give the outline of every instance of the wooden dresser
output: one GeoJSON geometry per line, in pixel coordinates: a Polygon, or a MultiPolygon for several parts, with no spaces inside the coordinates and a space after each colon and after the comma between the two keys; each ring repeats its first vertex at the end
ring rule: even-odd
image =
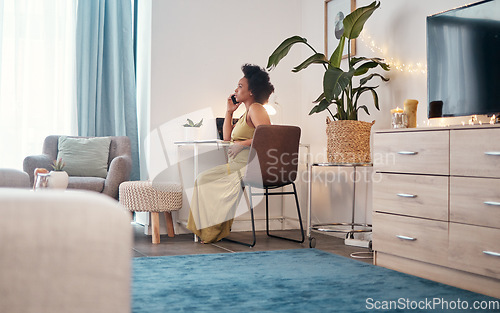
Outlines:
{"type": "Polygon", "coordinates": [[[478,125],[440,128],[420,128],[377,131],[374,135],[374,168],[377,173],[373,181],[373,248],[375,252],[374,264],[473,291],[500,298],[500,125],[478,125]]]}

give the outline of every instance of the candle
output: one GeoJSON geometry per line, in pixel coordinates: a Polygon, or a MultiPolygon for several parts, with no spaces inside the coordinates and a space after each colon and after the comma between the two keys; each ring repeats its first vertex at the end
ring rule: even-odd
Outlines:
{"type": "Polygon", "coordinates": [[[391,122],[392,128],[406,128],[407,126],[407,116],[403,109],[402,109],[398,107],[396,109],[392,109],[391,112],[391,122]]]}
{"type": "Polygon", "coordinates": [[[402,109],[398,107],[396,109],[392,109],[391,112],[391,114],[398,113],[402,113],[404,112],[403,109],[402,109]]]}
{"type": "Polygon", "coordinates": [[[411,128],[415,128],[416,126],[416,117],[418,101],[416,100],[410,99],[406,99],[404,103],[404,111],[407,115],[408,121],[408,127],[411,128]]]}

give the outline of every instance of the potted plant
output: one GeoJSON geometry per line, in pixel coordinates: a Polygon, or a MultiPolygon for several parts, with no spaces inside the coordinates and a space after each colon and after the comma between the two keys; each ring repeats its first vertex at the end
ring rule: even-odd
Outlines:
{"type": "Polygon", "coordinates": [[[50,176],[48,180],[48,186],[49,188],[60,189],[66,189],[68,185],[68,182],[69,178],[67,172],[63,171],[63,167],[64,168],[66,164],[63,162],[62,158],[57,159],[59,160],[54,160],[51,166],[52,166],[53,170],[50,172],[50,176]]]}
{"type": "Polygon", "coordinates": [[[293,36],[283,41],[270,56],[267,65],[268,70],[272,70],[288,53],[293,45],[300,43],[307,45],[315,53],[293,69],[292,72],[298,72],[313,64],[321,64],[325,70],[323,78],[323,92],[313,103],[317,104],[310,110],[309,115],[327,110],[330,115],[327,119],[327,135],[328,139],[327,150],[329,162],[340,163],[367,163],[371,161],[370,152],[370,134],[372,123],[358,121],[358,111],[361,109],[370,114],[367,106],[359,104],[359,97],[366,92],[371,92],[375,108],[379,111],[379,102],[376,90],[377,86],[369,86],[368,83],[373,79],[390,80],[379,73],[367,73],[378,66],[387,72],[390,66],[380,58],[352,57],[350,50],[350,41],[356,39],[361,32],[366,21],[380,5],[380,2],[374,1],[370,5],[359,8],[347,15],[343,21],[344,31],[335,50],[328,59],[323,53],[317,52],[305,39],[299,36],[293,36]],[[340,68],[345,43],[348,47],[347,60],[347,72],[340,68]],[[355,87],[353,83],[353,77],[359,77],[359,84],[355,87]],[[329,108],[333,103],[336,107],[335,115],[329,108]]]}
{"type": "Polygon", "coordinates": [[[203,124],[203,119],[201,119],[198,123],[194,123],[191,119],[188,118],[186,123],[183,126],[185,130],[185,140],[188,141],[193,140],[197,140],[199,136],[199,130],[200,128],[203,124]]]}

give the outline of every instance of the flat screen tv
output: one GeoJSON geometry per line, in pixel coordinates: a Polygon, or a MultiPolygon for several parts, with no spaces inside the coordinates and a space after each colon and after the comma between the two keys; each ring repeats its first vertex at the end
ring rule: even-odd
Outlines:
{"type": "MultiPolygon", "coordinates": [[[[442,117],[477,115],[485,114],[490,115],[500,113],[500,0],[488,0],[461,7],[427,17],[427,65],[428,103],[442,101],[442,117]]],[[[429,111],[428,117],[438,117],[429,111]]]]}

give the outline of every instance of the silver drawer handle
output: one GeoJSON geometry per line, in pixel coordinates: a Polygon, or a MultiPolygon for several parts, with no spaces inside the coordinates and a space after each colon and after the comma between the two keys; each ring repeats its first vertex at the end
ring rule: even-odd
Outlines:
{"type": "Polygon", "coordinates": [[[483,153],[486,155],[495,156],[500,156],[500,151],[488,151],[483,153]]]}
{"type": "Polygon", "coordinates": [[[412,151],[399,151],[398,154],[405,155],[414,155],[418,154],[418,152],[412,151]]]}
{"type": "Polygon", "coordinates": [[[500,202],[490,201],[484,201],[483,203],[487,205],[498,206],[500,206],[500,202]]]}
{"type": "Polygon", "coordinates": [[[410,194],[398,193],[397,196],[407,198],[415,198],[418,196],[416,195],[410,194]]]}
{"type": "Polygon", "coordinates": [[[484,254],[497,257],[500,257],[500,253],[491,251],[483,251],[484,254]]]}
{"type": "Polygon", "coordinates": [[[396,235],[396,237],[400,239],[409,241],[413,241],[417,240],[416,238],[400,235],[396,235]]]}

